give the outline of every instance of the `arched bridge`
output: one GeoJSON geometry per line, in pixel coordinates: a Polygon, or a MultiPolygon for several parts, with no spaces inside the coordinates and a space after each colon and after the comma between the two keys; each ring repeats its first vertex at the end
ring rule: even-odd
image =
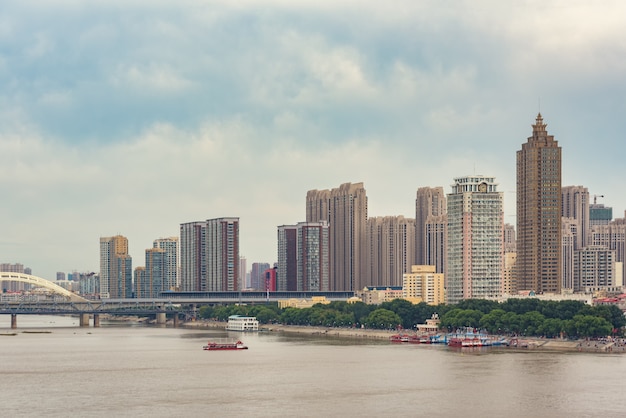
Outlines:
{"type": "Polygon", "coordinates": [[[60,286],[59,286],[52,282],[36,276],[21,273],[5,272],[0,272],[0,281],[12,281],[21,282],[48,289],[55,293],[66,297],[73,302],[87,302],[87,300],[76,294],[67,290],[60,286]]]}

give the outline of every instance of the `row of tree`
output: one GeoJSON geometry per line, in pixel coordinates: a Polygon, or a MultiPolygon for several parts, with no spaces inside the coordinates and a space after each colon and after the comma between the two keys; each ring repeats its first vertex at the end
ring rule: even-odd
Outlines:
{"type": "Polygon", "coordinates": [[[291,308],[279,309],[276,304],[254,305],[203,306],[200,310],[200,317],[226,320],[231,315],[256,316],[260,323],[280,323],[288,325],[302,325],[336,327],[361,327],[381,329],[392,329],[399,328],[412,329],[418,324],[423,323],[437,313],[441,319],[440,328],[447,331],[464,327],[479,328],[495,334],[511,334],[548,337],[565,336],[573,338],[606,336],[613,334],[621,334],[626,323],[626,318],[618,306],[610,305],[591,306],[579,301],[542,301],[538,299],[510,299],[503,303],[478,299],[468,299],[454,305],[440,305],[434,306],[423,303],[413,304],[401,298],[378,305],[367,305],[361,302],[353,303],[335,301],[325,305],[319,304],[303,309],[291,308]]]}

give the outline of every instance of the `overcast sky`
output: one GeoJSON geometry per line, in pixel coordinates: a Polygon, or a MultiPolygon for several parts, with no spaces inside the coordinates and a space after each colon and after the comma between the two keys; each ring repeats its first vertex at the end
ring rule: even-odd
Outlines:
{"type": "Polygon", "coordinates": [[[475,174],[494,175],[505,196],[506,222],[515,224],[515,154],[530,135],[539,110],[563,150],[563,185],[584,185],[620,218],[626,209],[625,170],[626,144],[626,1],[393,1],[247,1],[19,0],[0,3],[0,263],[22,263],[43,278],[54,280],[56,271],[99,271],[99,237],[121,234],[128,238],[134,267],[145,265],[145,249],[158,237],[178,236],[180,223],[227,216],[240,217],[240,252],[249,262],[276,262],[276,226],[304,221],[307,190],[334,188],[345,182],[363,182],[367,191],[370,217],[398,215],[414,218],[415,191],[422,186],[443,186],[447,194],[454,177],[475,174]]]}

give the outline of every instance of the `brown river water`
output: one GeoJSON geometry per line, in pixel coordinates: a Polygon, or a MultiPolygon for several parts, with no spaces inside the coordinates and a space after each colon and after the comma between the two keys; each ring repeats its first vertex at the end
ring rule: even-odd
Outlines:
{"type": "Polygon", "coordinates": [[[0,414],[7,417],[316,417],[320,416],[367,417],[405,416],[410,417],[626,417],[626,356],[620,354],[497,350],[493,348],[455,350],[441,346],[399,345],[387,341],[287,334],[269,332],[242,334],[222,331],[105,324],[99,328],[78,328],[76,318],[58,317],[18,316],[18,330],[11,330],[9,316],[1,316],[0,324],[0,414]],[[238,351],[202,351],[208,338],[239,337],[250,349],[238,351]]]}

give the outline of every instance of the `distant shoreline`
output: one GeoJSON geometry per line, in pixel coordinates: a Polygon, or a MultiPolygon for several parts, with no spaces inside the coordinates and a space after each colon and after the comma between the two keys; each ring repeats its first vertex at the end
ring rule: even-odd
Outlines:
{"type": "MultiPolygon", "coordinates": [[[[626,353],[626,344],[623,339],[619,340],[576,340],[552,339],[532,337],[525,337],[518,339],[524,346],[512,347],[501,346],[497,349],[524,351],[550,351],[573,352],[614,353],[626,353]]],[[[274,324],[260,325],[260,331],[318,336],[332,336],[349,338],[387,340],[399,331],[356,328],[341,328],[274,324]]],[[[186,328],[201,329],[220,329],[225,330],[227,323],[216,321],[194,321],[192,322],[185,322],[182,326],[186,328]]]]}

